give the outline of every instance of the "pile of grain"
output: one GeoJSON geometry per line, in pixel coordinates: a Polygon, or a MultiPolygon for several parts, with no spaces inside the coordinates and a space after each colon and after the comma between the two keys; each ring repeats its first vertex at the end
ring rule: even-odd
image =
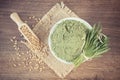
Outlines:
{"type": "Polygon", "coordinates": [[[13,45],[13,49],[14,48],[16,53],[13,55],[12,56],[11,60],[9,61],[13,64],[10,64],[14,67],[20,67],[24,69],[27,69],[29,71],[40,71],[40,72],[45,69],[46,65],[45,64],[40,57],[39,57],[34,53],[27,49],[24,49],[20,47],[23,46],[23,41],[20,42],[22,43],[18,42],[19,41],[15,38],[17,37],[14,37],[9,40],[11,41],[13,45]]]}
{"type": "MultiPolygon", "coordinates": [[[[25,43],[24,41],[20,40],[18,41],[16,37],[16,36],[15,36],[10,39],[11,43],[12,41],[13,47],[16,53],[13,55],[12,54],[12,58],[10,60],[11,65],[14,67],[18,68],[19,67],[23,69],[24,70],[25,69],[29,71],[40,71],[40,72],[44,70],[45,68],[46,67],[47,67],[45,63],[43,62],[41,58],[43,58],[44,54],[48,53],[47,52],[47,46],[42,44],[43,46],[41,51],[39,52],[42,56],[43,57],[39,57],[29,49],[25,48],[27,49],[22,48],[23,46],[26,47],[26,46],[22,44],[25,43]]],[[[41,18],[37,18],[34,16],[28,18],[31,20],[31,19],[36,21],[37,23],[40,19],[41,18]]],[[[34,46],[30,46],[26,44],[28,48],[29,47],[33,47],[34,46]]],[[[24,21],[27,22],[29,21],[24,21]]],[[[21,34],[20,36],[22,36],[21,34]]]]}

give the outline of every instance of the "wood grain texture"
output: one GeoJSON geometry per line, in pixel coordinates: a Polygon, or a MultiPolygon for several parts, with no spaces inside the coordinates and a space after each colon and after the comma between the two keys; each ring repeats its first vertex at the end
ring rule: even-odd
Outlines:
{"type": "MultiPolygon", "coordinates": [[[[79,68],[73,70],[65,79],[68,80],[120,80],[120,42],[119,44],[120,38],[120,9],[119,4],[120,6],[120,1],[118,0],[63,0],[64,3],[74,12],[80,17],[84,19],[90,23],[92,26],[94,23],[101,22],[103,26],[103,33],[104,33],[110,38],[110,42],[109,47],[110,45],[111,50],[105,54],[101,57],[88,62],[86,62],[79,66],[79,68]]],[[[60,80],[60,78],[56,75],[55,75],[53,71],[48,68],[45,71],[41,72],[28,72],[23,69],[11,67],[9,65],[9,59],[13,54],[14,56],[15,52],[14,48],[12,48],[12,44],[9,39],[14,36],[17,36],[18,41],[19,41],[21,37],[16,25],[9,17],[10,13],[13,12],[18,12],[23,20],[28,20],[28,23],[31,27],[33,23],[34,25],[35,23],[35,22],[27,19],[30,16],[34,16],[42,18],[43,15],[54,5],[58,2],[62,1],[60,0],[1,0],[0,3],[0,80],[60,80]]]]}

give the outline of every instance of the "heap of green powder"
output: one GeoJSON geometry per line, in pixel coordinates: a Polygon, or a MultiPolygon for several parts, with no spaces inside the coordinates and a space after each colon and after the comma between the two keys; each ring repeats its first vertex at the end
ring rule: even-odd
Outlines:
{"type": "Polygon", "coordinates": [[[71,62],[77,57],[81,54],[83,46],[84,46],[86,33],[85,34],[86,28],[86,26],[82,23],[80,21],[72,20],[66,20],[62,22],[57,25],[57,27],[55,27],[55,29],[51,35],[50,40],[51,38],[51,48],[53,52],[54,52],[56,56],[63,60],[68,61],[66,62],[71,62]]]}

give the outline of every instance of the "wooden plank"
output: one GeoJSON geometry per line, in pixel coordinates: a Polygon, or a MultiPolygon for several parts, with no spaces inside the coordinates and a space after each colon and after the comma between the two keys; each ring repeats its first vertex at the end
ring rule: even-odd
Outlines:
{"type": "MultiPolygon", "coordinates": [[[[119,45],[120,38],[119,33],[120,35],[120,23],[119,25],[120,18],[119,13],[120,15],[120,6],[119,8],[120,1],[118,0],[71,0],[63,0],[64,3],[73,11],[80,17],[84,19],[90,23],[91,25],[95,23],[100,22],[103,24],[103,32],[108,35],[108,36],[110,39],[110,48],[112,49],[100,58],[95,59],[89,62],[84,63],[78,68],[72,71],[65,79],[70,80],[120,80],[120,53],[119,55],[120,49],[120,43],[119,45]]],[[[15,54],[15,50],[11,47],[12,45],[13,44],[9,42],[9,39],[14,36],[17,36],[17,39],[20,40],[21,38],[18,30],[16,25],[9,17],[10,13],[16,11],[14,12],[18,12],[23,20],[27,20],[29,25],[32,26],[32,24],[36,24],[34,20],[29,20],[28,17],[30,16],[34,16],[42,18],[42,16],[48,12],[50,8],[58,2],[60,1],[58,0],[28,0],[20,0],[22,1],[14,0],[1,0],[0,3],[0,79],[3,80],[31,80],[29,79],[36,80],[60,80],[60,78],[56,75],[54,73],[51,69],[47,68],[45,71],[41,72],[30,72],[20,68],[21,67],[17,68],[8,66],[9,57],[10,59],[12,54],[13,55],[15,54]]],[[[17,61],[20,62],[21,62],[21,60],[17,61]]],[[[26,49],[23,50],[26,51],[26,49]]]]}

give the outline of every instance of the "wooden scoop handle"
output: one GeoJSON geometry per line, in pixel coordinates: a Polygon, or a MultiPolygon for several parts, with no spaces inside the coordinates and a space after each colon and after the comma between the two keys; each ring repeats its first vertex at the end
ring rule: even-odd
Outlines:
{"type": "Polygon", "coordinates": [[[20,18],[18,14],[15,12],[13,12],[10,16],[10,18],[19,26],[17,27],[21,27],[24,23],[25,24],[20,18]]]}

